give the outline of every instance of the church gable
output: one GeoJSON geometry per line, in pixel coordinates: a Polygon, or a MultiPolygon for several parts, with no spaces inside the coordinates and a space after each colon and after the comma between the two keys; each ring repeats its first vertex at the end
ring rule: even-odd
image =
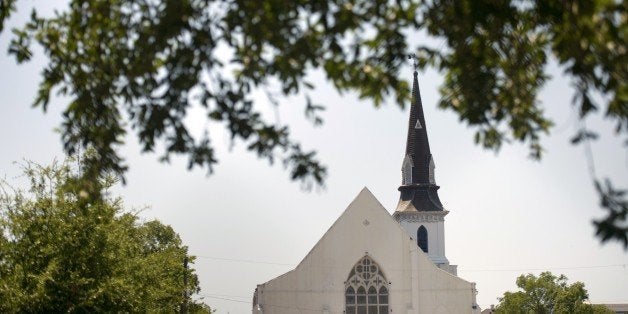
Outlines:
{"type": "MultiPolygon", "coordinates": [[[[328,253],[336,248],[340,243],[349,242],[346,246],[350,246],[351,242],[358,243],[373,243],[374,246],[379,238],[385,237],[390,238],[391,242],[399,242],[399,237],[406,237],[403,230],[370,191],[365,186],[356,197],[311,250],[297,267],[308,264],[310,258],[320,251],[328,253]]],[[[364,254],[364,250],[357,250],[351,265],[364,254]]],[[[371,245],[366,245],[365,250],[373,246],[371,245]]],[[[339,253],[346,254],[347,250],[339,253]]]]}
{"type": "Polygon", "coordinates": [[[365,187],[295,269],[258,287],[255,298],[256,302],[253,309],[255,313],[293,313],[296,308],[323,313],[351,313],[361,307],[396,310],[404,313],[407,308],[417,310],[421,307],[428,313],[441,303],[446,303],[455,310],[451,313],[460,313],[462,308],[471,309],[473,285],[436,267],[369,191],[365,187]],[[458,295],[454,299],[447,289],[453,289],[458,295]],[[255,310],[259,306],[262,311],[255,310]]]}

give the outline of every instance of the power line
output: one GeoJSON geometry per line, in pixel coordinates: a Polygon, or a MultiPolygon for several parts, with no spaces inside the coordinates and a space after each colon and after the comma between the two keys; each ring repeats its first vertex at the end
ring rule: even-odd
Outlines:
{"type": "Polygon", "coordinates": [[[205,256],[199,255],[195,255],[196,257],[206,259],[225,261],[238,262],[244,263],[265,264],[271,265],[290,266],[294,266],[294,264],[280,263],[263,261],[255,260],[249,260],[239,259],[220,257],[205,256]]]}
{"type": "Polygon", "coordinates": [[[211,297],[221,297],[234,298],[238,298],[249,299],[249,296],[247,296],[228,294],[211,293],[205,292],[207,293],[196,293],[199,295],[211,297]]]}
{"type": "Polygon", "coordinates": [[[239,300],[235,299],[218,296],[210,295],[199,293],[198,295],[209,298],[222,300],[236,302],[241,303],[245,303],[249,304],[252,302],[250,301],[239,300]]]}
{"type": "MultiPolygon", "coordinates": [[[[209,298],[235,302],[240,303],[247,303],[247,304],[251,303],[250,301],[240,300],[230,298],[228,297],[243,298],[245,299],[250,297],[232,295],[210,294],[198,293],[198,295],[209,298]]],[[[628,303],[628,300],[611,300],[613,301],[605,300],[594,300],[588,299],[587,301],[592,304],[619,304],[628,303]]],[[[480,307],[485,309],[490,307],[491,305],[495,305],[495,303],[490,304],[478,304],[480,307]]]]}
{"type": "MultiPolygon", "coordinates": [[[[290,306],[279,305],[266,303],[264,306],[266,308],[271,308],[276,307],[274,308],[296,309],[302,311],[320,312],[320,309],[309,308],[290,306]]],[[[252,304],[252,301],[245,301],[222,297],[215,295],[211,295],[203,294],[199,293],[199,295],[210,298],[233,302],[240,303],[252,304]]],[[[335,312],[330,312],[333,313],[335,312]]]]}
{"type": "Polygon", "coordinates": [[[610,265],[599,265],[583,266],[561,267],[530,268],[496,269],[470,269],[458,268],[459,271],[468,272],[498,272],[505,271],[503,272],[512,271],[538,271],[561,270],[566,270],[585,269],[608,268],[612,268],[619,267],[626,268],[627,264],[612,264],[610,265]]]}
{"type": "MultiPolygon", "coordinates": [[[[458,270],[462,272],[498,272],[521,271],[538,271],[561,270],[589,269],[604,268],[626,268],[628,264],[609,264],[607,265],[591,265],[569,266],[541,267],[531,268],[494,268],[472,269],[467,269],[459,267],[458,270]]],[[[195,255],[196,257],[204,259],[223,261],[257,264],[285,266],[290,266],[294,267],[297,265],[293,264],[257,260],[243,259],[238,259],[232,258],[211,256],[195,255]]],[[[334,268],[338,267],[331,265],[308,265],[312,267],[334,268]]],[[[403,269],[390,269],[393,270],[405,270],[403,269]]]]}

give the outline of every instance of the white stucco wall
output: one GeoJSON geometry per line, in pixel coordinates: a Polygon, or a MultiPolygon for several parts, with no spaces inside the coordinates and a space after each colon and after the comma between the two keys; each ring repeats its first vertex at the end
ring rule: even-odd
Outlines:
{"type": "Polygon", "coordinates": [[[475,290],[473,284],[437,268],[367,189],[363,189],[358,196],[297,267],[289,272],[258,286],[257,299],[261,311],[254,305],[252,313],[343,313],[345,282],[353,265],[367,253],[380,267],[390,284],[389,308],[394,313],[472,313],[475,300],[475,290]]]}

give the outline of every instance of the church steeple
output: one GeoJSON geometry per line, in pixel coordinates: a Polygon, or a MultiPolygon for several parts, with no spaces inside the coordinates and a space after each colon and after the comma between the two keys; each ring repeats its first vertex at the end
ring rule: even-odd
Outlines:
{"type": "Polygon", "coordinates": [[[430,259],[440,268],[456,275],[457,270],[455,265],[450,265],[445,255],[444,217],[449,213],[443,207],[437,192],[439,188],[436,184],[434,176],[434,160],[430,150],[427,133],[427,126],[423,110],[418,81],[418,74],[415,69],[412,94],[414,99],[411,105],[405,155],[402,166],[402,184],[399,188],[400,194],[400,199],[393,215],[402,228],[406,230],[410,237],[415,239],[418,248],[427,254],[430,259]]]}
{"type": "Polygon", "coordinates": [[[402,184],[399,188],[401,195],[399,203],[396,210],[397,212],[416,211],[442,211],[444,210],[437,193],[438,187],[435,182],[434,173],[434,161],[430,150],[427,132],[427,127],[423,110],[418,81],[418,73],[415,71],[412,91],[413,99],[410,110],[406,148],[404,160],[402,166],[402,184]]]}

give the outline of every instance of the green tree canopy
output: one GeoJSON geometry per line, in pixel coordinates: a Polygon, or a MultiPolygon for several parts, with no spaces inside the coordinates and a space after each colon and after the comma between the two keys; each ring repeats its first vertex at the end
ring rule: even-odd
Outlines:
{"type": "MultiPolygon", "coordinates": [[[[179,236],[171,227],[156,221],[141,222],[135,214],[123,210],[121,200],[104,195],[100,200],[89,199],[86,192],[77,188],[76,177],[67,163],[58,163],[45,167],[27,162],[24,166],[24,174],[30,181],[30,188],[27,192],[14,189],[4,181],[0,184],[0,312],[5,313],[165,312],[176,312],[186,299],[186,295],[200,290],[196,274],[193,269],[186,269],[183,264],[185,259],[194,260],[188,253],[179,236]],[[188,277],[188,285],[184,285],[184,277],[188,277]]],[[[199,303],[194,303],[194,308],[201,312],[212,312],[209,308],[199,303]]],[[[105,179],[99,181],[101,189],[106,190],[113,182],[105,179]]]]}
{"type": "Polygon", "coordinates": [[[526,314],[530,313],[539,314],[562,313],[567,314],[614,313],[602,305],[593,305],[585,303],[588,299],[588,294],[582,282],[576,282],[572,284],[568,284],[567,279],[564,275],[556,276],[549,272],[543,272],[538,277],[532,274],[522,275],[517,278],[516,283],[520,291],[514,292],[505,292],[496,309],[496,313],[506,313],[510,314],[517,313],[526,314]]]}
{"type": "MultiPolygon", "coordinates": [[[[284,96],[303,95],[304,113],[315,124],[321,124],[321,104],[311,103],[309,94],[314,87],[307,79],[308,72],[319,69],[339,92],[353,92],[377,106],[388,100],[403,106],[410,98],[408,84],[399,73],[408,55],[415,55],[418,68],[434,67],[445,75],[439,107],[452,111],[476,131],[475,141],[486,148],[498,150],[504,142],[520,142],[528,145],[532,158],[541,158],[543,150],[540,139],[551,130],[552,122],[546,115],[536,96],[547,80],[546,64],[553,57],[574,85],[572,102],[582,120],[598,111],[614,126],[618,137],[626,137],[628,133],[627,3],[617,0],[544,1],[408,0],[298,0],[292,1],[254,0],[71,0],[68,7],[44,18],[34,10],[30,22],[15,31],[9,50],[20,63],[32,58],[31,45],[37,41],[48,58],[34,105],[46,110],[53,91],[69,97],[61,132],[66,151],[71,154],[79,147],[93,147],[99,153],[87,162],[86,175],[91,178],[111,170],[122,176],[127,167],[117,150],[129,130],[138,137],[144,151],[163,149],[162,160],[167,161],[173,153],[188,156],[188,167],[203,166],[210,172],[218,161],[208,129],[200,138],[192,133],[183,121],[194,105],[204,109],[208,124],[220,124],[228,130],[233,141],[242,141],[249,151],[271,162],[278,159],[288,168],[292,179],[323,185],[327,168],[292,136],[288,127],[264,120],[252,92],[261,89],[272,95],[275,88],[284,96]],[[411,47],[408,37],[422,31],[443,45],[435,47],[422,43],[411,47]]],[[[596,223],[601,239],[618,239],[628,248],[628,202],[624,192],[609,183],[603,185],[593,176],[608,217],[596,223]]],[[[16,0],[0,0],[0,30],[15,6],[16,0]]],[[[596,139],[596,132],[583,127],[573,137],[574,144],[596,139]]],[[[280,104],[275,96],[268,96],[273,103],[280,104]]]]}

